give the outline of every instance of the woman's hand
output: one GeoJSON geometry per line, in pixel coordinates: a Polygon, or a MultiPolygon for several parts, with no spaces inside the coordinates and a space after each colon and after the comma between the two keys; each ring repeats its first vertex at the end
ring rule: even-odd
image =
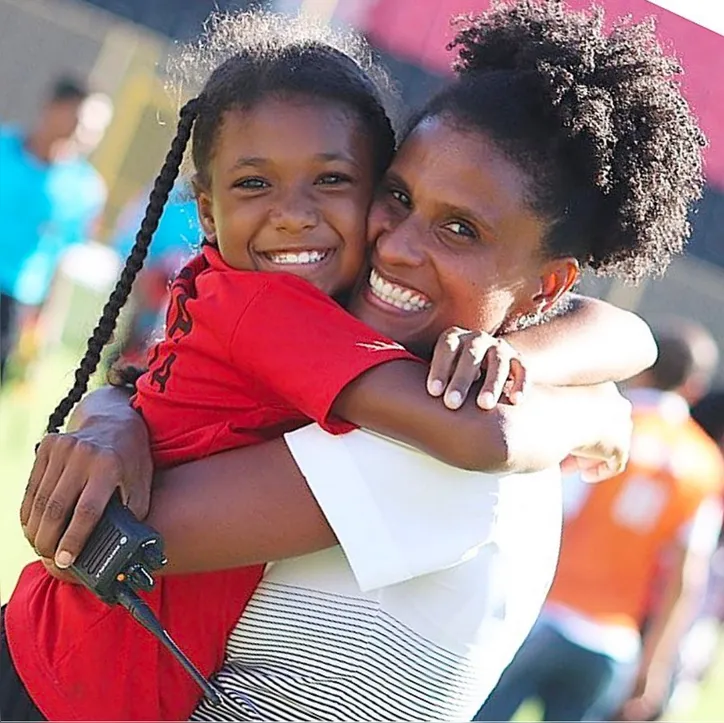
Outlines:
{"type": "Polygon", "coordinates": [[[147,430],[141,417],[129,407],[127,393],[113,389],[102,389],[90,395],[79,407],[80,429],[66,433],[47,435],[40,443],[22,504],[20,514],[25,536],[41,557],[53,559],[58,568],[65,569],[73,562],[82,549],[116,488],[120,488],[123,500],[140,520],[148,514],[153,467],[147,430]]]}
{"type": "Polygon", "coordinates": [[[427,382],[427,388],[430,395],[443,398],[445,406],[453,410],[460,408],[467,397],[474,382],[483,375],[483,382],[477,397],[477,404],[481,409],[490,410],[494,408],[504,393],[513,405],[522,399],[526,384],[526,368],[518,352],[506,341],[481,331],[472,331],[457,327],[453,327],[440,334],[434,350],[427,382]]]}
{"type": "Polygon", "coordinates": [[[58,568],[53,559],[41,557],[41,562],[45,568],[47,573],[53,577],[63,582],[74,584],[81,584],[80,579],[71,571],[58,568]]]}

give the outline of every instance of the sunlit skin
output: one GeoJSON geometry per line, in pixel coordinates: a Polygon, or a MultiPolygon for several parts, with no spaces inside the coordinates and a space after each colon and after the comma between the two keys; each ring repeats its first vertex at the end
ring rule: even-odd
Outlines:
{"type": "Polygon", "coordinates": [[[207,173],[211,187],[204,187],[196,180],[199,215],[207,239],[218,246],[225,261],[233,268],[274,272],[288,272],[307,279],[325,293],[335,295],[348,290],[356,281],[364,263],[367,246],[367,217],[375,190],[372,146],[361,122],[343,105],[300,96],[264,100],[247,110],[227,110],[217,135],[207,173]]]}
{"type": "Polygon", "coordinates": [[[448,121],[437,118],[424,120],[405,141],[396,156],[371,211],[369,221],[372,274],[361,282],[349,307],[354,314],[374,328],[420,354],[428,355],[440,331],[453,324],[494,333],[504,331],[513,319],[526,314],[545,312],[576,280],[579,265],[572,258],[547,259],[541,250],[547,224],[530,209],[528,176],[480,132],[462,130],[448,121]],[[409,292],[416,305],[411,309],[399,308],[381,299],[373,287],[381,280],[389,284],[395,296],[409,292]]]}

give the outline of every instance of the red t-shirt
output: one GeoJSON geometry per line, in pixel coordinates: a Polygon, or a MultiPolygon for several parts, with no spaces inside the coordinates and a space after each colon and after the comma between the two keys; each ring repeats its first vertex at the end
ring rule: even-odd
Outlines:
{"type": "Polygon", "coordinates": [[[148,372],[140,378],[132,405],[141,412],[149,428],[156,466],[166,467],[280,436],[312,420],[333,434],[349,432],[354,426],[331,415],[332,404],[344,387],[363,372],[383,362],[412,356],[401,346],[380,336],[306,281],[290,274],[242,271],[228,267],[215,247],[209,245],[181,271],[172,287],[164,339],[150,352],[148,372]]]}
{"type": "MultiPolygon", "coordinates": [[[[172,288],[165,338],[151,352],[149,370],[140,381],[133,403],[149,424],[155,462],[167,466],[271,439],[313,420],[334,434],[349,431],[354,426],[331,415],[333,401],[345,386],[363,372],[389,360],[415,358],[397,344],[376,334],[307,282],[291,275],[240,271],[227,267],[214,247],[208,246],[181,271],[172,288]]],[[[196,685],[169,653],[121,609],[105,606],[82,587],[60,583],[49,576],[38,562],[24,569],[6,611],[7,636],[13,661],[36,706],[51,720],[114,720],[187,719],[202,695],[196,685]]],[[[160,577],[153,592],[146,597],[162,624],[207,677],[221,668],[227,639],[263,574],[263,565],[214,573],[160,577]]]]}

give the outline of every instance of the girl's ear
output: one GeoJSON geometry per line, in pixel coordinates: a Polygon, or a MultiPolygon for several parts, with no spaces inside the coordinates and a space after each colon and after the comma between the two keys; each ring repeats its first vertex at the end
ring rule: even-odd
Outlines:
{"type": "Polygon", "coordinates": [[[216,243],[216,233],[215,222],[213,212],[213,204],[211,192],[206,186],[201,183],[197,173],[192,179],[192,184],[196,201],[198,217],[205,237],[210,243],[216,243]]]}

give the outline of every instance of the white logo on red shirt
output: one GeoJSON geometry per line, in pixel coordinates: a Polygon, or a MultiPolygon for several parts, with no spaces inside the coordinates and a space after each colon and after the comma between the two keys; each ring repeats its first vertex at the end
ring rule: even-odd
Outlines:
{"type": "Polygon", "coordinates": [[[395,342],[376,341],[374,342],[356,342],[357,346],[369,349],[373,351],[404,351],[405,349],[403,346],[395,342]]]}

